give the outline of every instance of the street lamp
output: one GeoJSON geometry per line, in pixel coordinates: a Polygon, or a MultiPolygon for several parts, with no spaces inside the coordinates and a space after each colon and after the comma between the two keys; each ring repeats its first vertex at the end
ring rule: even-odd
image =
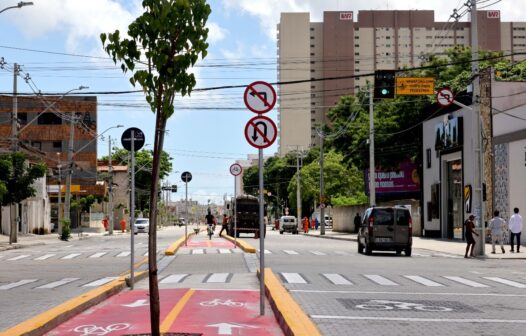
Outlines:
{"type": "Polygon", "coordinates": [[[0,13],[1,13],[7,10],[17,8],[21,8],[25,6],[28,6],[33,5],[33,2],[27,2],[21,1],[15,6],[13,6],[7,7],[1,10],[0,13]]]}

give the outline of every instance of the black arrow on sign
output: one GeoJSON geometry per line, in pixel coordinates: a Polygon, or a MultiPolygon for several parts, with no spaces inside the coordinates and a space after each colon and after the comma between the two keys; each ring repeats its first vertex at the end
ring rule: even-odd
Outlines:
{"type": "Polygon", "coordinates": [[[267,136],[267,125],[266,123],[262,121],[259,121],[254,124],[253,125],[254,129],[252,137],[253,141],[257,141],[258,137],[259,139],[257,132],[258,134],[258,127],[259,125],[263,125],[263,132],[260,129],[259,132],[259,133],[263,133],[262,136],[263,136],[264,142],[266,142],[268,141],[267,136]]]}
{"type": "Polygon", "coordinates": [[[257,94],[258,98],[262,100],[265,106],[269,106],[269,103],[267,101],[267,93],[263,91],[251,91],[250,94],[251,96],[256,97],[257,94]]]}

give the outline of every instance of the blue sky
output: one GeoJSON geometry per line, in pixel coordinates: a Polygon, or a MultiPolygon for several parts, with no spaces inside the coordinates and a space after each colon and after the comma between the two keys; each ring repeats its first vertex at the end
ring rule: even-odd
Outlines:
{"type": "MultiPolygon", "coordinates": [[[[21,64],[24,74],[29,73],[35,86],[44,93],[49,92],[63,93],[82,84],[91,87],[84,92],[102,92],[130,90],[134,89],[120,70],[104,54],[99,38],[100,32],[125,31],[128,24],[141,13],[141,0],[33,0],[34,5],[18,9],[12,9],[0,14],[0,55],[8,65],[0,73],[0,93],[12,93],[12,66],[15,62],[21,64]],[[85,55],[81,57],[61,54],[85,55]]],[[[209,56],[193,70],[198,78],[197,88],[228,85],[248,84],[257,80],[276,82],[276,51],[275,28],[281,12],[310,11],[312,20],[319,20],[324,10],[346,10],[355,12],[365,9],[420,9],[435,10],[435,19],[446,21],[453,10],[465,1],[415,0],[411,1],[349,0],[209,0],[212,10],[209,20],[209,56]]],[[[192,94],[190,98],[176,100],[175,113],[168,123],[164,149],[173,157],[173,172],[167,181],[181,185],[180,176],[181,171],[191,171],[194,179],[189,184],[189,197],[205,203],[207,199],[220,200],[224,194],[233,194],[233,178],[227,169],[237,159],[245,159],[248,154],[257,154],[257,150],[248,145],[243,134],[246,122],[255,115],[243,107],[242,89],[231,89],[192,94]]],[[[105,132],[118,140],[116,145],[120,147],[120,136],[125,128],[138,127],[146,133],[146,144],[153,144],[154,116],[146,105],[142,94],[105,95],[99,94],[98,99],[98,133],[120,123],[126,127],[105,132]]],[[[500,9],[502,21],[526,21],[526,2],[503,0],[489,8],[500,9]]],[[[31,87],[20,78],[18,86],[19,92],[31,92],[31,87]]],[[[99,141],[98,156],[107,155],[107,142],[99,141]]],[[[17,4],[19,0],[0,0],[0,9],[17,4]]],[[[265,155],[273,155],[278,148],[274,145],[264,150],[265,155]]],[[[275,110],[265,114],[277,121],[275,110]]],[[[180,192],[172,200],[185,196],[180,192]]]]}

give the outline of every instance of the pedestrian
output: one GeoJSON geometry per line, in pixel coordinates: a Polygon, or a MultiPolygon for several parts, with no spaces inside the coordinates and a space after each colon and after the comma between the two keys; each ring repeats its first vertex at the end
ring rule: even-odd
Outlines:
{"type": "Polygon", "coordinates": [[[313,217],[311,217],[310,224],[310,229],[314,229],[315,227],[315,221],[313,217]]]}
{"type": "Polygon", "coordinates": [[[126,221],[123,217],[120,222],[121,231],[124,233],[126,229],[126,221]]]}
{"type": "Polygon", "coordinates": [[[519,208],[515,207],[514,209],[514,213],[511,217],[509,221],[510,238],[511,252],[514,252],[514,241],[516,237],[517,239],[517,253],[520,253],[520,247],[521,245],[520,238],[523,225],[522,217],[519,213],[519,208]]]}
{"type": "Polygon", "coordinates": [[[220,237],[224,229],[228,234],[228,221],[229,219],[227,215],[228,214],[224,214],[223,216],[222,223],[222,227],[220,231],[219,235],[220,237]]]}
{"type": "Polygon", "coordinates": [[[475,242],[473,235],[474,234],[478,236],[478,234],[474,230],[475,225],[473,221],[475,217],[474,215],[470,215],[468,219],[466,220],[464,224],[465,228],[465,236],[467,244],[466,249],[465,256],[463,257],[468,258],[468,253],[471,246],[471,250],[469,254],[470,257],[474,257],[473,250],[474,250],[475,242]]]}
{"type": "Polygon", "coordinates": [[[492,254],[496,254],[495,245],[496,241],[498,240],[500,244],[502,253],[506,253],[505,252],[503,241],[503,237],[506,229],[506,222],[499,215],[499,211],[495,209],[494,213],[494,217],[490,220],[489,225],[487,231],[491,234],[492,246],[492,254]]]}
{"type": "Polygon", "coordinates": [[[105,216],[103,220],[102,221],[104,228],[105,231],[109,230],[108,229],[108,216],[105,216]]]}
{"type": "Polygon", "coordinates": [[[307,233],[308,233],[309,229],[309,221],[307,217],[304,217],[303,220],[303,224],[304,232],[307,233]]]}
{"type": "Polygon", "coordinates": [[[359,214],[358,212],[354,218],[354,232],[357,233],[361,224],[361,218],[359,214]]]}
{"type": "Polygon", "coordinates": [[[318,219],[316,216],[315,221],[315,230],[318,230],[318,228],[320,224],[318,219]]]}

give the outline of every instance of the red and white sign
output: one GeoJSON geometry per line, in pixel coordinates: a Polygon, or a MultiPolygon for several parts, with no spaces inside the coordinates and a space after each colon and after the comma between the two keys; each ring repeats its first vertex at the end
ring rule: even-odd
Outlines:
{"type": "Polygon", "coordinates": [[[491,10],[487,11],[487,17],[488,19],[492,19],[493,17],[493,19],[500,18],[500,11],[498,10],[491,10]]]}
{"type": "Polygon", "coordinates": [[[448,88],[443,88],[438,90],[437,95],[436,94],[438,104],[439,104],[444,107],[448,106],[452,104],[454,100],[454,96],[452,91],[448,88]]]}
{"type": "Polygon", "coordinates": [[[273,87],[268,83],[261,81],[257,81],[248,85],[244,93],[244,101],[247,108],[251,111],[255,113],[265,113],[271,110],[275,106],[276,100],[276,93],[273,87]]]}
{"type": "Polygon", "coordinates": [[[269,118],[264,116],[258,116],[249,120],[246,125],[245,130],[245,136],[250,145],[256,148],[261,149],[266,148],[272,145],[276,139],[277,135],[277,127],[275,123],[269,118]]]}
{"type": "Polygon", "coordinates": [[[353,12],[341,12],[340,15],[340,20],[345,20],[352,21],[353,19],[353,12]]]}
{"type": "Polygon", "coordinates": [[[235,176],[237,176],[241,174],[242,172],[242,166],[236,163],[235,163],[230,166],[230,173],[235,176]]]}

